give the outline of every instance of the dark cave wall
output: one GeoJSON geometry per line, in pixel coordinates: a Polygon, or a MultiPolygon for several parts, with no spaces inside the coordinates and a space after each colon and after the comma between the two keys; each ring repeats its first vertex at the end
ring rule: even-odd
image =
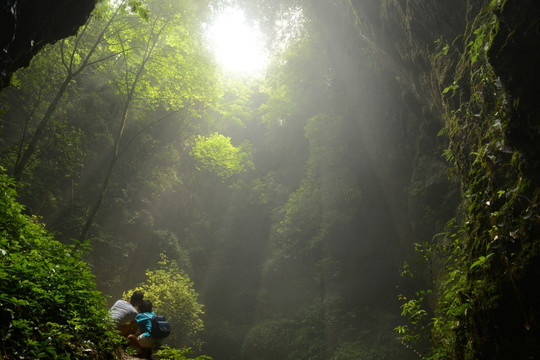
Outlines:
{"type": "MultiPolygon", "coordinates": [[[[501,246],[506,254],[492,270],[497,280],[498,290],[496,306],[476,315],[473,323],[480,339],[477,344],[479,359],[540,359],[540,296],[538,290],[540,278],[540,216],[538,211],[540,194],[540,149],[539,145],[540,129],[540,109],[538,105],[538,95],[540,91],[540,51],[538,47],[540,43],[540,2],[532,0],[506,0],[503,9],[494,13],[498,21],[498,28],[488,53],[488,60],[506,93],[508,106],[508,120],[504,135],[509,146],[516,150],[512,157],[521,159],[515,179],[524,180],[529,185],[523,190],[508,186],[507,191],[520,191],[520,197],[513,203],[508,202],[500,209],[509,208],[513,209],[504,225],[497,223],[497,227],[508,226],[518,233],[517,241],[505,239],[501,246]]],[[[501,179],[509,173],[503,169],[502,162],[496,170],[501,179]]]]}
{"type": "Polygon", "coordinates": [[[537,140],[540,135],[540,108],[538,104],[538,94],[540,94],[540,26],[540,2],[533,0],[525,0],[517,1],[513,0],[506,3],[502,11],[497,14],[499,21],[499,28],[489,52],[489,60],[506,88],[512,96],[515,106],[510,132],[510,140],[514,146],[528,154],[534,173],[530,175],[540,181],[540,149],[537,140]]]}
{"type": "Polygon", "coordinates": [[[5,0],[0,9],[0,44],[1,48],[0,57],[0,89],[8,86],[12,75],[19,68],[28,66],[33,56],[48,43],[53,43],[60,39],[76,34],[79,27],[85,23],[96,4],[96,0],[5,0]]]}

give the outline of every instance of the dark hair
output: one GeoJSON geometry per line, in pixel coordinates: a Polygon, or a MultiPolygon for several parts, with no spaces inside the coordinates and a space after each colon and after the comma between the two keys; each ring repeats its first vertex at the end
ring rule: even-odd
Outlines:
{"type": "Polygon", "coordinates": [[[152,312],[152,302],[149,300],[142,300],[139,305],[139,312],[142,313],[148,312],[152,312]]]}
{"type": "Polygon", "coordinates": [[[136,291],[131,295],[130,302],[133,303],[137,303],[143,300],[144,295],[142,291],[136,291]]]}

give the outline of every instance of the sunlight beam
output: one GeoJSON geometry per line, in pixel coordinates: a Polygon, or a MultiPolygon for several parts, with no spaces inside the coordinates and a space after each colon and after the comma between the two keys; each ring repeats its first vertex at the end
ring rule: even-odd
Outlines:
{"type": "Polygon", "coordinates": [[[263,73],[266,68],[269,56],[265,46],[264,36],[257,26],[248,22],[243,11],[237,8],[228,7],[218,14],[213,21],[207,28],[207,40],[218,64],[227,72],[238,73],[242,73],[250,75],[259,75],[263,73]]]}

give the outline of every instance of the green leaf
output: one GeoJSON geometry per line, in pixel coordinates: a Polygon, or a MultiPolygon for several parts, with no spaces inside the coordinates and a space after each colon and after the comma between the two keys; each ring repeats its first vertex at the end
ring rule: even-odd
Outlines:
{"type": "Polygon", "coordinates": [[[469,269],[471,270],[476,267],[481,266],[482,266],[488,261],[490,257],[494,255],[494,253],[491,253],[486,256],[481,256],[471,265],[469,269]]]}

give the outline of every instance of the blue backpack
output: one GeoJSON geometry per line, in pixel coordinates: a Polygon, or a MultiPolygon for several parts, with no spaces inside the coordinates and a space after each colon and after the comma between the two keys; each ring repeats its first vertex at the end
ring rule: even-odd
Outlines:
{"type": "Polygon", "coordinates": [[[170,325],[164,316],[155,315],[151,317],[145,314],[143,314],[151,320],[151,327],[150,334],[152,338],[163,339],[170,335],[171,329],[170,325]]]}

